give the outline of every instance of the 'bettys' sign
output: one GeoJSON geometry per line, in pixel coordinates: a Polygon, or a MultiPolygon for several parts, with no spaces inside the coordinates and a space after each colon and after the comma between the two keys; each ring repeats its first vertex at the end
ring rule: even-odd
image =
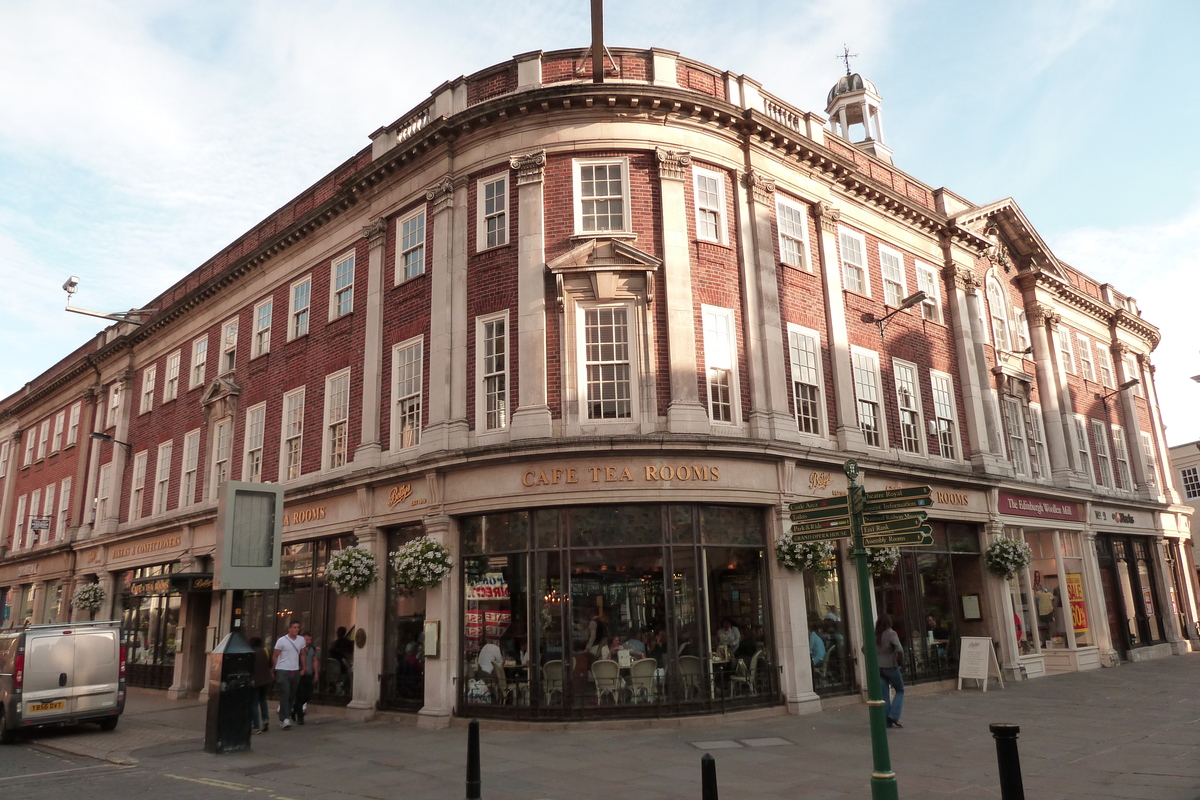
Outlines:
{"type": "Polygon", "coordinates": [[[1047,498],[999,492],[999,514],[1055,520],[1073,521],[1084,522],[1082,505],[1073,501],[1055,500],[1047,498]]]}

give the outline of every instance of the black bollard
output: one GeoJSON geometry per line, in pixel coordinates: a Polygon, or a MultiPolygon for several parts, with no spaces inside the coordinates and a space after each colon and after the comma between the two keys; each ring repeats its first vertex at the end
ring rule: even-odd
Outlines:
{"type": "Polygon", "coordinates": [[[712,755],[707,753],[701,758],[702,776],[702,800],[718,800],[718,793],[715,760],[712,755]]]}
{"type": "Polygon", "coordinates": [[[481,800],[481,782],[479,736],[479,725],[478,720],[472,719],[469,724],[468,735],[466,783],[466,800],[481,800]]]}
{"type": "Polygon", "coordinates": [[[995,740],[1002,800],[1024,800],[1023,782],[1020,766],[1017,740],[1020,729],[1018,725],[1012,724],[999,723],[988,726],[995,740]]]}

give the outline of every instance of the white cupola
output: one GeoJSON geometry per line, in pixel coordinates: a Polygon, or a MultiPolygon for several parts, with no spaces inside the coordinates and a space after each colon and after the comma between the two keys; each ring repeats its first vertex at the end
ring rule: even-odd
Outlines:
{"type": "Polygon", "coordinates": [[[860,149],[888,163],[892,163],[892,150],[885,145],[881,112],[881,98],[873,83],[859,75],[848,71],[829,91],[826,112],[829,116],[831,130],[860,149]]]}

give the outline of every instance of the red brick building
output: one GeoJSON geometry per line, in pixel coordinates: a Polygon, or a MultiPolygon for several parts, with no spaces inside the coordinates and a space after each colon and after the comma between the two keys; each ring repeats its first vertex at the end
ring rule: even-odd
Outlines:
{"type": "Polygon", "coordinates": [[[933,546],[911,547],[873,578],[877,610],[890,612],[910,652],[909,680],[934,682],[955,676],[960,636],[990,636],[1007,674],[1036,675],[1187,651],[1196,637],[1196,596],[1185,515],[1169,474],[1149,355],[1160,336],[1131,299],[1057,259],[1011,198],[980,206],[899,171],[884,141],[878,91],[856,74],[837,81],[823,117],[771,96],[757,82],[660,50],[615,49],[602,84],[581,51],[533,52],[437,88],[428,101],[370,136],[372,144],[155,299],[144,325],[116,324],[0,404],[0,599],[6,625],[71,618],[70,596],[81,583],[99,582],[108,612],[125,620],[132,681],[185,694],[202,689],[203,659],[228,615],[223,595],[210,591],[218,488],[227,479],[281,483],[287,491],[281,589],[247,598],[247,633],[272,640],[296,617],[325,652],[319,698],[361,710],[408,708],[435,725],[460,712],[539,718],[711,711],[774,704],[799,712],[860,685],[857,585],[845,541],[813,572],[791,572],[776,560],[775,541],[788,536],[787,503],[844,493],[843,461],[857,459],[869,490],[930,484],[933,546]],[[447,546],[456,566],[440,587],[408,593],[393,585],[387,554],[422,534],[447,546]],[[371,551],[384,575],[359,598],[337,595],[324,576],[330,555],[354,543],[371,551]],[[985,551],[1003,537],[1028,544],[1033,562],[1009,581],[987,571],[985,551]]]}

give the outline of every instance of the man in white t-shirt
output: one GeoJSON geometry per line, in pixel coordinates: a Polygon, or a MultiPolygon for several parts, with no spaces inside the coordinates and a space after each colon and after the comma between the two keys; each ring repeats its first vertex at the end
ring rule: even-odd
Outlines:
{"type": "Polygon", "coordinates": [[[273,670],[280,696],[279,715],[282,729],[286,730],[291,727],[291,714],[301,674],[301,666],[306,644],[304,638],[299,636],[301,623],[294,621],[289,624],[288,633],[277,640],[274,647],[273,670]]]}
{"type": "Polygon", "coordinates": [[[477,677],[489,683],[495,682],[498,678],[495,672],[495,668],[503,668],[503,655],[501,650],[494,640],[489,640],[481,649],[477,659],[478,669],[477,677]]]}

